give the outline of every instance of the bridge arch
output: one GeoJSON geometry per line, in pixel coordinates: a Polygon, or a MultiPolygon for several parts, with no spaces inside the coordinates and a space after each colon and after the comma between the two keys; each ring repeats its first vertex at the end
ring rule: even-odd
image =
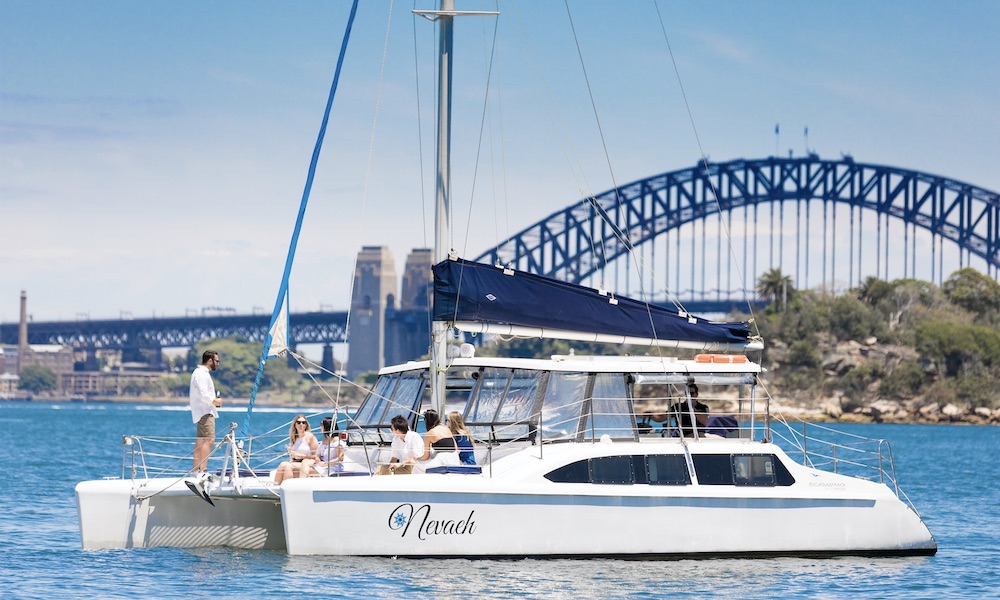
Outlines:
{"type": "Polygon", "coordinates": [[[617,279],[615,289],[636,291],[624,259],[633,248],[652,272],[652,281],[641,289],[654,295],[667,287],[675,294],[744,295],[738,284],[733,288],[733,259],[723,260],[729,245],[722,242],[727,227],[737,250],[742,240],[742,259],[734,259],[750,289],[759,274],[773,266],[792,276],[798,288],[812,287],[817,280],[829,289],[852,287],[871,274],[886,280],[909,276],[939,283],[951,272],[966,265],[980,268],[996,278],[1000,269],[1000,196],[995,192],[941,176],[892,166],[858,163],[850,157],[827,161],[812,153],[804,157],[748,159],[698,165],[645,178],[580,201],[533,224],[475,259],[484,262],[511,264],[517,269],[596,286],[609,276],[617,279]],[[684,291],[681,276],[690,276],[690,289],[684,291]],[[957,255],[949,258],[946,271],[945,250],[957,255]],[[656,239],[672,236],[659,246],[656,239]],[[718,231],[707,231],[712,221],[718,231]],[[708,239],[719,247],[709,249],[708,239]],[[769,246],[761,249],[761,237],[769,246]]]}

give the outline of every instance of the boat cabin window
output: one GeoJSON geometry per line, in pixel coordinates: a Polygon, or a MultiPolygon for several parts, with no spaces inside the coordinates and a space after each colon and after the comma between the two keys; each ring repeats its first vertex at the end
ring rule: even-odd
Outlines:
{"type": "Polygon", "coordinates": [[[699,483],[703,485],[734,485],[734,479],[731,454],[694,454],[692,457],[699,483]]]}
{"type": "Polygon", "coordinates": [[[583,483],[625,485],[640,484],[663,485],[687,485],[691,483],[684,456],[680,455],[624,455],[620,456],[597,457],[574,462],[554,470],[545,475],[546,479],[559,483],[583,483]]]}
{"type": "Polygon", "coordinates": [[[705,485],[771,486],[787,486],[794,484],[794,479],[787,469],[775,455],[747,454],[726,455],[696,454],[692,456],[699,483],[705,485]]]}
{"type": "Polygon", "coordinates": [[[733,455],[733,462],[735,481],[736,485],[755,486],[786,486],[794,483],[794,479],[785,466],[773,455],[733,455]]]}
{"type": "Polygon", "coordinates": [[[646,471],[649,485],[690,485],[691,479],[684,456],[678,455],[648,455],[646,459],[646,471]]]}
{"type": "Polygon", "coordinates": [[[599,373],[594,376],[594,383],[589,412],[586,416],[583,432],[584,439],[600,439],[604,434],[614,439],[636,439],[636,431],[634,426],[632,406],[625,375],[617,373],[599,373]]]}
{"type": "MultiPolygon", "coordinates": [[[[451,368],[446,371],[444,402],[444,409],[440,417],[443,423],[446,423],[447,415],[454,410],[464,415],[470,399],[480,375],[480,368],[451,368]]],[[[430,385],[424,385],[421,402],[415,418],[416,422],[415,430],[420,433],[427,432],[423,417],[424,412],[428,409],[435,408],[430,385]]]]}
{"type": "Polygon", "coordinates": [[[633,461],[631,456],[612,456],[589,459],[590,483],[599,484],[624,484],[629,485],[635,483],[635,475],[633,471],[633,461]]]}
{"type": "Polygon", "coordinates": [[[354,422],[349,425],[348,439],[352,442],[361,442],[362,438],[360,432],[350,432],[350,429],[360,428],[369,433],[377,433],[383,442],[392,440],[390,422],[393,417],[400,414],[411,419],[411,425],[425,382],[422,371],[408,371],[406,372],[380,376],[372,390],[360,406],[354,418],[354,422]]]}
{"type": "Polygon", "coordinates": [[[576,439],[586,395],[586,389],[590,378],[587,373],[573,373],[551,372],[546,388],[542,408],[542,438],[546,441],[576,439]]]}
{"type": "Polygon", "coordinates": [[[478,386],[473,394],[464,418],[468,429],[478,440],[489,441],[505,441],[534,438],[539,389],[543,380],[543,372],[519,369],[485,368],[481,372],[478,386]]]}

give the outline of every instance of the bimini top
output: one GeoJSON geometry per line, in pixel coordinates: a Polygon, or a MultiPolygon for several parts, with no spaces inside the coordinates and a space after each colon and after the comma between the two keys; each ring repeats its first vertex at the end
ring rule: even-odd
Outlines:
{"type": "Polygon", "coordinates": [[[674,310],[541,276],[454,258],[434,265],[434,320],[448,322],[463,330],[635,344],[696,348],[714,352],[745,348],[752,343],[748,323],[717,323],[693,317],[674,310]],[[487,328],[490,323],[507,328],[487,328]]]}

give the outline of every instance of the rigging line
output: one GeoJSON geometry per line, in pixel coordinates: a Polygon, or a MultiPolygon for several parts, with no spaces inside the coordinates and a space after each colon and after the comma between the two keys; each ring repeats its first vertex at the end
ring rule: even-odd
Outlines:
{"type": "Polygon", "coordinates": [[[486,90],[485,90],[476,155],[472,175],[472,185],[469,198],[469,207],[465,233],[465,239],[463,243],[463,255],[467,250],[471,226],[471,219],[473,212],[473,208],[476,186],[478,178],[478,172],[482,151],[482,143],[486,119],[488,112],[490,85],[493,74],[493,68],[497,47],[497,33],[499,22],[499,16],[496,16],[494,24],[494,29],[487,70],[486,90]]]}
{"type": "MultiPolygon", "coordinates": [[[[376,135],[377,124],[383,87],[384,75],[394,2],[390,0],[377,87],[376,100],[371,130],[366,169],[365,173],[360,214],[360,223],[358,233],[358,238],[364,240],[365,216],[376,135]]],[[[350,299],[347,314],[344,337],[345,341],[350,339],[350,325],[353,306],[353,295],[355,283],[354,274],[357,268],[357,255],[352,265],[348,295],[350,299]]]]}
{"type": "MultiPolygon", "coordinates": [[[[414,54],[414,76],[415,98],[417,117],[418,159],[420,178],[420,189],[423,243],[422,248],[429,248],[428,237],[428,222],[425,175],[425,169],[423,157],[424,145],[422,141],[422,112],[420,100],[420,87],[418,51],[418,15],[411,11],[413,28],[414,54]]],[[[425,285],[423,293],[427,306],[431,305],[430,291],[425,285]]],[[[431,311],[428,311],[426,322],[429,331],[433,330],[433,321],[431,311]]],[[[413,1],[413,11],[417,10],[417,0],[413,1]]]]}
{"type": "MultiPolygon", "coordinates": [[[[418,35],[417,23],[418,15],[412,13],[414,49],[414,72],[415,100],[417,116],[418,158],[420,178],[420,188],[422,221],[423,247],[429,247],[427,232],[428,227],[427,208],[423,154],[422,129],[422,113],[420,99],[418,47],[417,39],[418,35]]],[[[413,1],[413,10],[417,9],[417,0],[413,1]]]]}
{"type": "MultiPolygon", "coordinates": [[[[505,234],[509,235],[510,231],[509,222],[509,208],[507,200],[504,137],[504,127],[500,78],[499,56],[497,56],[497,65],[496,74],[497,82],[496,86],[497,92],[496,97],[498,126],[499,150],[501,164],[500,169],[501,173],[500,182],[502,190],[504,209],[505,234]]],[[[490,153],[491,177],[493,197],[495,238],[500,239],[499,230],[500,220],[497,214],[498,201],[497,194],[497,187],[498,181],[496,163],[497,142],[494,138],[493,116],[491,111],[488,131],[490,138],[490,153]]]]}
{"type": "MultiPolygon", "coordinates": [[[[628,250],[628,254],[639,274],[640,295],[645,298],[644,283],[639,270],[640,266],[636,259],[633,245],[629,237],[627,218],[623,208],[623,203],[609,154],[598,111],[584,61],[581,49],[570,9],[568,0],[563,0],[566,10],[589,96],[602,147],[615,194],[616,206],[620,221],[626,227],[612,227],[628,250]]],[[[652,325],[652,314],[647,310],[652,325]]]]}
{"type": "MultiPolygon", "coordinates": [[[[584,77],[601,141],[610,176],[614,187],[617,210],[624,226],[628,227],[627,219],[623,209],[621,196],[607,147],[595,101],[583,57],[568,1],[564,0],[566,10],[584,77]]],[[[624,237],[623,242],[629,250],[628,254],[639,276],[640,295],[645,306],[647,315],[649,321],[652,339],[658,340],[656,329],[650,305],[646,298],[645,288],[640,265],[636,257],[636,253],[631,251],[633,247],[626,228],[622,233],[624,237]]],[[[661,352],[658,347],[657,353],[661,352]]]]}
{"type": "MultiPolygon", "coordinates": [[[[516,42],[523,55],[530,56],[531,60],[528,64],[528,71],[541,94],[540,103],[555,133],[555,137],[580,194],[591,207],[591,218],[593,218],[594,208],[591,204],[596,201],[592,188],[586,177],[586,172],[573,146],[565,143],[564,138],[568,138],[564,132],[568,129],[563,122],[549,85],[525,30],[515,4],[510,4],[508,14],[513,14],[513,23],[517,23],[517,28],[510,27],[516,42]]],[[[598,255],[594,242],[594,237],[591,231],[588,239],[593,257],[598,255]]],[[[600,287],[604,288],[604,269],[606,262],[602,257],[602,268],[598,270],[602,282],[600,287]]],[[[509,236],[503,245],[508,245],[512,242],[509,236]]],[[[496,250],[499,257],[499,242],[496,250]]]]}
{"type": "MultiPolygon", "coordinates": [[[[470,234],[476,183],[478,178],[478,171],[482,147],[483,132],[488,111],[488,106],[490,83],[492,79],[493,67],[497,46],[497,34],[500,16],[496,16],[494,24],[493,39],[490,51],[487,72],[487,78],[477,148],[472,177],[472,185],[469,198],[469,208],[466,226],[465,239],[463,245],[463,255],[467,250],[468,242],[470,234]]],[[[465,269],[462,269],[459,276],[458,287],[460,293],[465,269]]],[[[458,303],[456,303],[451,322],[457,321],[458,303]]],[[[447,357],[442,358],[447,362],[447,357]]]]}
{"type": "MultiPolygon", "coordinates": [[[[272,334],[279,318],[284,318],[288,330],[288,309],[289,305],[288,284],[299,236],[310,194],[332,107],[344,61],[347,47],[357,10],[359,0],[354,0],[343,37],[334,76],[326,104],[319,132],[314,147],[290,244],[279,290],[259,361],[240,435],[245,438],[248,432],[255,399],[263,374],[266,362],[270,355],[272,334]]],[[[283,344],[287,346],[287,333],[283,344]]]]}
{"type": "MultiPolygon", "coordinates": [[[[708,161],[700,138],[681,77],[678,65],[671,47],[658,2],[654,0],[653,3],[678,83],[681,94],[698,148],[701,161],[706,174],[706,180],[709,184],[729,243],[729,251],[733,261],[736,265],[736,270],[745,295],[747,290],[745,276],[736,260],[729,223],[722,218],[722,211],[718,192],[713,181],[710,176],[708,161]]],[[[747,306],[756,334],[760,336],[759,326],[757,326],[752,303],[747,300],[747,306]]]]}
{"type": "MultiPolygon", "coordinates": [[[[589,79],[583,58],[582,53],[569,6],[568,0],[564,0],[564,3],[573,37],[591,104],[603,150],[615,193],[618,212],[621,216],[622,210],[622,203],[610,157],[608,154],[607,146],[589,79]]],[[[627,243],[627,247],[631,248],[631,244],[627,243]]],[[[627,242],[627,233],[623,232],[626,237],[627,242]]],[[[604,252],[606,257],[606,248],[604,252]]],[[[624,216],[622,220],[624,223],[624,216]]]]}

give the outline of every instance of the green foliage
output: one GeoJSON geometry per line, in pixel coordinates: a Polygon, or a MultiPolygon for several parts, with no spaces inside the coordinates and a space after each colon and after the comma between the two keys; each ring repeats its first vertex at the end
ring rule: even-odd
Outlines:
{"type": "Polygon", "coordinates": [[[365,373],[360,374],[355,378],[355,382],[359,385],[371,387],[376,382],[378,375],[378,371],[372,371],[365,373]]]}
{"type": "Polygon", "coordinates": [[[982,318],[991,316],[1000,311],[1000,284],[975,270],[967,267],[953,273],[942,285],[942,290],[950,302],[982,318]]]}
{"type": "Polygon", "coordinates": [[[862,399],[866,396],[871,385],[882,377],[882,371],[877,364],[863,363],[851,370],[828,386],[828,391],[839,391],[847,398],[852,401],[857,401],[862,399]]]}
{"type": "Polygon", "coordinates": [[[58,386],[58,379],[55,373],[51,368],[41,365],[29,365],[21,369],[18,388],[33,393],[52,391],[56,390],[58,386]]]}
{"type": "Polygon", "coordinates": [[[958,324],[936,321],[927,321],[918,325],[916,332],[916,346],[921,355],[942,365],[947,376],[955,377],[965,373],[971,368],[981,365],[988,368],[1000,364],[1000,332],[991,327],[969,324],[958,324]]]}
{"type": "MultiPolygon", "coordinates": [[[[794,396],[796,390],[824,389],[829,393],[839,393],[857,405],[879,397],[902,400],[916,398],[925,403],[932,402],[992,406],[1000,402],[1000,283],[969,268],[953,273],[941,288],[920,279],[898,279],[889,283],[870,276],[848,294],[837,296],[813,290],[798,291],[789,298],[787,309],[780,313],[772,308],[756,316],[758,326],[765,339],[765,351],[779,341],[789,348],[786,357],[780,359],[781,369],[774,372],[774,380],[794,396]],[[883,343],[895,343],[913,348],[919,357],[900,360],[894,351],[882,360],[865,361],[863,355],[858,366],[836,379],[825,379],[820,368],[821,343],[852,340],[864,343],[871,336],[883,343]],[[923,365],[933,365],[936,369],[925,369],[923,365]]],[[[774,294],[777,282],[784,276],[773,268],[758,284],[758,292],[774,294]]]]}
{"type": "Polygon", "coordinates": [[[755,290],[759,297],[769,302],[768,309],[782,311],[786,309],[788,304],[793,298],[796,292],[791,277],[784,274],[780,268],[773,267],[758,278],[755,290]]]}
{"type": "Polygon", "coordinates": [[[858,299],[871,306],[877,306],[880,302],[889,297],[893,290],[893,286],[887,282],[881,280],[874,276],[867,276],[856,291],[858,299]]]}
{"type": "Polygon", "coordinates": [[[879,383],[878,389],[879,395],[885,398],[908,399],[917,395],[926,381],[926,375],[916,360],[907,360],[900,363],[897,368],[883,376],[879,383]]]}
{"type": "MultiPolygon", "coordinates": [[[[210,349],[218,352],[220,356],[220,367],[213,373],[216,389],[225,397],[246,397],[250,394],[259,363],[261,344],[249,342],[241,338],[232,338],[216,338],[205,340],[196,344],[194,351],[189,353],[189,364],[194,361],[191,370],[200,362],[203,352],[210,349]]],[[[293,369],[288,367],[286,358],[272,358],[266,362],[260,388],[282,391],[296,391],[303,387],[302,377],[293,369]]]]}
{"type": "Polygon", "coordinates": [[[826,307],[823,297],[812,291],[806,291],[798,294],[790,304],[789,309],[781,314],[777,322],[777,332],[781,339],[790,341],[814,337],[818,334],[829,331],[829,311],[826,307]]]}
{"type": "Polygon", "coordinates": [[[181,375],[173,375],[164,377],[160,382],[164,390],[168,395],[182,397],[188,396],[190,387],[190,374],[185,374],[181,375]]]}
{"type": "Polygon", "coordinates": [[[818,369],[821,367],[822,359],[815,343],[809,340],[800,340],[793,343],[789,348],[788,357],[785,362],[790,366],[808,369],[818,369]]]}
{"type": "Polygon", "coordinates": [[[886,331],[886,325],[884,321],[873,307],[850,295],[844,295],[830,299],[828,304],[829,314],[829,332],[840,340],[850,340],[863,341],[867,338],[873,336],[881,339],[886,331]]]}

